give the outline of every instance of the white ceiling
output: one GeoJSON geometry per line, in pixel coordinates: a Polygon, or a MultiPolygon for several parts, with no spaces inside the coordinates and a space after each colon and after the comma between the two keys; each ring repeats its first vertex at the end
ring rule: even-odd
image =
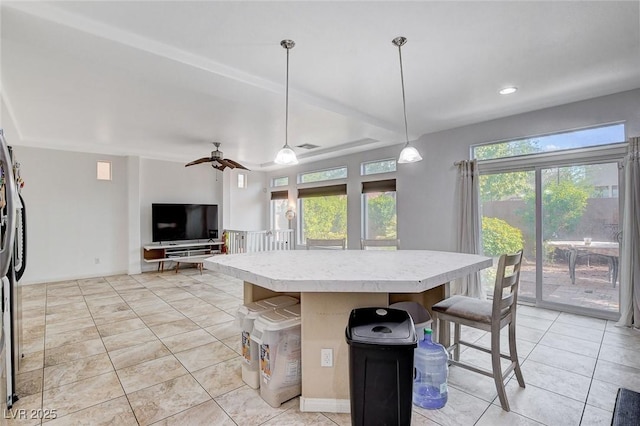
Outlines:
{"type": "Polygon", "coordinates": [[[1,2],[1,81],[4,100],[24,145],[188,161],[208,155],[214,141],[220,141],[226,156],[257,170],[272,170],[275,153],[284,143],[286,51],[278,43],[288,37],[297,43],[290,53],[290,98],[289,141],[292,146],[309,143],[321,146],[317,150],[294,149],[308,161],[404,142],[404,130],[398,52],[390,40],[402,34],[409,42],[402,48],[410,139],[423,134],[640,87],[640,1],[508,2],[239,2],[114,2],[110,1],[32,2],[1,2]],[[498,96],[497,90],[508,85],[519,86],[517,94],[498,96]]]}

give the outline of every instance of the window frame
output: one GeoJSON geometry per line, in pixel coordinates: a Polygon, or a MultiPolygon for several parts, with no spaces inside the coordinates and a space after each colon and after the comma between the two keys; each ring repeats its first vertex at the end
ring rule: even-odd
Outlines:
{"type": "Polygon", "coordinates": [[[289,186],[289,176],[279,176],[281,177],[276,177],[271,179],[271,185],[269,185],[273,188],[288,186],[289,186]],[[277,181],[282,179],[286,180],[286,183],[282,184],[276,184],[277,181]]]}
{"type": "Polygon", "coordinates": [[[335,180],[331,180],[334,184],[330,185],[310,186],[299,187],[297,191],[297,227],[298,229],[297,244],[302,245],[306,245],[306,233],[304,227],[304,219],[305,215],[304,202],[305,198],[316,198],[333,196],[340,197],[344,197],[347,219],[347,227],[344,232],[344,238],[348,238],[348,188],[346,183],[336,184],[335,180]]]}
{"type": "Polygon", "coordinates": [[[334,167],[316,170],[301,172],[297,174],[297,184],[302,185],[310,184],[315,185],[319,183],[331,181],[344,180],[348,179],[348,166],[337,166],[339,167],[334,167]],[[345,175],[340,177],[330,178],[317,180],[306,182],[303,181],[303,176],[311,174],[332,171],[335,170],[345,170],[345,175]]]}
{"type": "Polygon", "coordinates": [[[96,165],[96,179],[99,181],[113,181],[113,166],[111,161],[105,160],[97,160],[96,165]]]}
{"type": "Polygon", "coordinates": [[[531,139],[541,138],[603,128],[615,126],[622,126],[625,140],[612,143],[569,148],[551,151],[545,151],[488,159],[477,159],[478,163],[484,162],[505,161],[515,159],[523,159],[527,161],[533,157],[543,156],[550,157],[554,157],[559,154],[590,152],[602,150],[608,150],[613,147],[624,145],[626,147],[626,121],[619,121],[617,122],[603,123],[595,125],[558,131],[525,136],[514,138],[479,143],[470,145],[469,150],[469,158],[475,159],[475,149],[480,147],[503,144],[531,139]]]}
{"type": "Polygon", "coordinates": [[[289,189],[283,190],[271,191],[270,196],[269,202],[270,226],[272,230],[282,229],[276,226],[278,216],[278,212],[276,212],[278,202],[282,202],[283,199],[286,202],[285,209],[289,207],[289,189]]]}
{"type": "Polygon", "coordinates": [[[364,177],[364,176],[368,176],[383,175],[389,173],[397,173],[397,160],[394,158],[385,158],[387,159],[382,159],[363,162],[360,165],[360,175],[364,177]],[[387,162],[392,160],[394,164],[394,170],[380,172],[370,173],[365,173],[365,168],[367,165],[379,163],[387,162]]]}
{"type": "Polygon", "coordinates": [[[240,189],[244,189],[248,188],[248,174],[244,172],[238,172],[237,177],[237,188],[240,189]]]}
{"type": "Polygon", "coordinates": [[[360,234],[362,239],[375,239],[375,237],[367,235],[368,221],[368,207],[367,209],[368,201],[368,194],[372,193],[381,194],[393,192],[394,194],[396,222],[396,229],[395,238],[398,238],[397,221],[397,180],[394,178],[392,179],[365,181],[361,182],[361,193],[360,197],[361,207],[361,211],[360,220],[361,230],[360,234]]]}
{"type": "MultiPolygon", "coordinates": [[[[488,160],[478,160],[478,172],[480,176],[490,174],[504,173],[524,171],[534,172],[536,181],[536,237],[536,247],[542,243],[542,232],[541,177],[541,170],[546,168],[580,166],[585,166],[609,163],[620,163],[626,154],[628,145],[626,142],[581,148],[546,152],[488,160]]],[[[553,309],[601,318],[614,319],[618,314],[587,307],[580,307],[568,304],[543,299],[542,290],[543,283],[542,278],[543,250],[536,250],[536,296],[532,298],[518,297],[526,302],[535,303],[537,307],[553,309]]],[[[618,194],[619,205],[622,206],[624,194],[618,194]]],[[[482,205],[479,197],[478,206],[482,218],[482,205]]],[[[469,149],[471,156],[473,146],[469,149]]],[[[619,211],[623,211],[620,206],[619,211]]]]}

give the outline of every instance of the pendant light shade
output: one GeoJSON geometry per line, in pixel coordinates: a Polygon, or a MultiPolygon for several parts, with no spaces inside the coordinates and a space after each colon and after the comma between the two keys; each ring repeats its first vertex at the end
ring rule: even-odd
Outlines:
{"type": "Polygon", "coordinates": [[[408,136],[408,132],[406,108],[406,101],[404,84],[403,69],[401,50],[401,48],[408,40],[404,37],[397,37],[392,40],[393,44],[398,47],[399,54],[400,68],[402,90],[402,94],[404,117],[406,143],[399,156],[398,163],[411,163],[423,160],[421,156],[416,148],[410,145],[408,136]]]}
{"type": "Polygon", "coordinates": [[[292,165],[298,163],[297,157],[294,151],[287,145],[279,150],[274,161],[276,164],[285,165],[292,165]]]}
{"type": "Polygon", "coordinates": [[[407,143],[401,152],[399,156],[398,163],[410,163],[417,162],[423,160],[417,149],[407,143]]]}
{"type": "Polygon", "coordinates": [[[295,42],[291,40],[281,40],[281,46],[286,49],[287,54],[286,81],[286,101],[285,124],[285,143],[276,156],[274,163],[281,165],[290,165],[299,164],[295,153],[288,144],[288,102],[289,80],[289,51],[295,46],[295,42]]]}

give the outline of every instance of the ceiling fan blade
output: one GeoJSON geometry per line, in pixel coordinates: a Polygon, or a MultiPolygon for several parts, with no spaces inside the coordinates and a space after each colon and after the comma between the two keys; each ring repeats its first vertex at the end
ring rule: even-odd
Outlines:
{"type": "Polygon", "coordinates": [[[228,167],[232,169],[233,169],[236,167],[231,160],[225,159],[217,159],[217,162],[220,164],[224,167],[228,167]]]}
{"type": "Polygon", "coordinates": [[[185,165],[185,167],[211,161],[211,158],[209,157],[204,157],[197,160],[191,162],[185,165]]]}
{"type": "Polygon", "coordinates": [[[223,172],[226,167],[226,165],[222,164],[221,165],[217,165],[214,163],[212,163],[212,167],[223,172]]]}
{"type": "Polygon", "coordinates": [[[250,170],[239,163],[233,160],[227,159],[225,160],[233,164],[235,167],[236,168],[247,170],[250,170]]]}

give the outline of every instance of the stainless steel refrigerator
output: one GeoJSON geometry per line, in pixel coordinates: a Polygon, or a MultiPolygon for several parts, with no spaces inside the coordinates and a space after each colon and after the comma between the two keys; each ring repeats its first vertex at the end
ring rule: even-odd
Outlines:
{"type": "Polygon", "coordinates": [[[19,191],[22,184],[19,171],[19,165],[12,157],[12,151],[6,142],[1,128],[0,130],[0,270],[2,302],[0,345],[0,410],[3,418],[18,398],[15,388],[15,378],[22,355],[21,350],[22,343],[21,338],[21,310],[20,289],[18,282],[24,272],[26,265],[26,219],[23,201],[19,191]]]}

